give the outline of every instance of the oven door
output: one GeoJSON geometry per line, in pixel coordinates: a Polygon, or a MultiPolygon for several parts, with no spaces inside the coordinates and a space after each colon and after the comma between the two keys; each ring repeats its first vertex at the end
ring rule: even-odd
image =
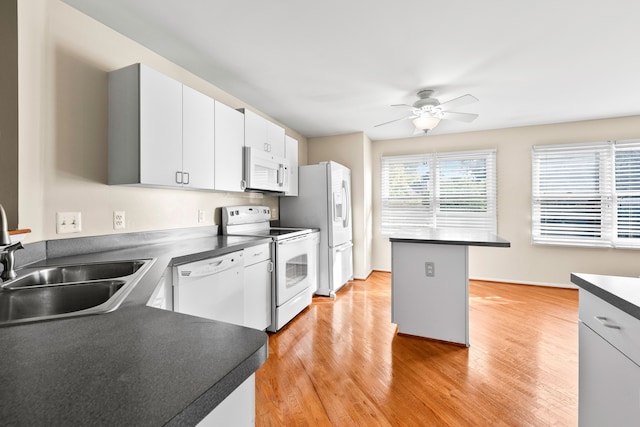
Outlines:
{"type": "Polygon", "coordinates": [[[319,232],[314,232],[300,236],[281,240],[276,242],[276,305],[280,306],[307,288],[311,288],[312,292],[316,291],[318,280],[318,264],[319,232]]]}

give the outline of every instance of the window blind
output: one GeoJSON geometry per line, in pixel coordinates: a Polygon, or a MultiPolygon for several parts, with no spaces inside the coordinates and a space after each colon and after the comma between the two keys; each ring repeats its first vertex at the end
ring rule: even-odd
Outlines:
{"type": "Polygon", "coordinates": [[[615,183],[613,207],[615,211],[613,215],[615,219],[614,245],[618,247],[640,247],[640,141],[626,141],[615,144],[615,183]]]}
{"type": "Polygon", "coordinates": [[[381,218],[382,234],[392,234],[398,231],[419,231],[425,228],[471,228],[496,232],[496,154],[495,150],[397,156],[384,156],[381,161],[381,196],[382,201],[381,218]]]}
{"type": "Polygon", "coordinates": [[[615,142],[608,141],[588,144],[571,144],[533,147],[532,154],[532,239],[534,243],[581,246],[626,247],[640,246],[640,143],[635,141],[615,142]]]}

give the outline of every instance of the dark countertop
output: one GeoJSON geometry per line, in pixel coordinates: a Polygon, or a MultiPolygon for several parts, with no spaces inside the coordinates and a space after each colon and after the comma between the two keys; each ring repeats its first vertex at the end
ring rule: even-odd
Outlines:
{"type": "Polygon", "coordinates": [[[0,425],[195,425],[263,364],[268,354],[268,339],[265,332],[150,307],[146,305],[167,267],[223,254],[266,242],[271,239],[232,236],[213,236],[47,260],[44,264],[87,262],[145,258],[155,258],[155,262],[136,285],[119,308],[111,313],[11,326],[0,328],[0,425]]]}
{"type": "Polygon", "coordinates": [[[478,246],[505,247],[510,247],[510,242],[503,239],[495,234],[476,230],[456,229],[428,229],[420,232],[401,233],[403,232],[396,233],[390,237],[390,242],[415,243],[440,244],[455,245],[478,246]]]}
{"type": "Polygon", "coordinates": [[[576,273],[571,273],[571,282],[583,289],[597,296],[632,316],[640,320],[640,278],[576,273]]]}

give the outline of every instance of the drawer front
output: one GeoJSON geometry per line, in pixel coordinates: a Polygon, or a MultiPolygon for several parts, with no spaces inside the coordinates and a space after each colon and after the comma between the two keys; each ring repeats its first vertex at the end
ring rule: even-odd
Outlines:
{"type": "Polygon", "coordinates": [[[579,317],[581,321],[640,366],[640,320],[626,313],[587,291],[579,289],[579,317]]]}
{"type": "Polygon", "coordinates": [[[244,262],[245,266],[254,264],[258,262],[271,259],[271,245],[268,243],[266,243],[244,249],[244,262]]]}

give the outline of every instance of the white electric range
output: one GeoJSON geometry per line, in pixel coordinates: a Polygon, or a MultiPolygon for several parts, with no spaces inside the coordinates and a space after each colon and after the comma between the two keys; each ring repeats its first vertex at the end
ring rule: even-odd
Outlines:
{"type": "Polygon", "coordinates": [[[308,228],[283,228],[270,226],[271,211],[268,206],[231,206],[222,208],[222,233],[228,235],[240,235],[272,238],[272,259],[274,267],[272,278],[271,326],[267,330],[273,332],[279,330],[310,304],[318,285],[319,241],[319,231],[308,228]]]}

